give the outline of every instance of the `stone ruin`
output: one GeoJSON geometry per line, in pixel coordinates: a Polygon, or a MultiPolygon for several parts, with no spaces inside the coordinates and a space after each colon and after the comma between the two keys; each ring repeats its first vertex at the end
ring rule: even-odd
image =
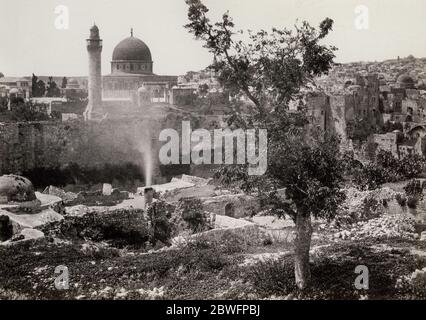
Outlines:
{"type": "Polygon", "coordinates": [[[39,193],[35,192],[33,184],[26,178],[16,175],[4,175],[0,177],[0,242],[5,243],[28,239],[39,238],[43,236],[41,232],[35,228],[49,221],[57,221],[63,219],[62,215],[59,213],[62,209],[60,198],[51,196],[45,196],[39,193]]]}
{"type": "Polygon", "coordinates": [[[14,175],[0,176],[0,196],[2,200],[0,207],[0,245],[8,245],[34,239],[44,239],[48,241],[79,241],[106,242],[113,246],[122,247],[130,246],[149,249],[149,243],[156,249],[159,243],[168,246],[176,244],[175,239],[192,237],[204,234],[214,237],[217,232],[239,232],[246,229],[250,223],[235,218],[248,216],[257,205],[252,197],[241,194],[232,194],[225,190],[218,190],[206,179],[184,175],[180,178],[175,178],[169,183],[154,186],[154,201],[148,201],[144,194],[147,188],[139,188],[135,194],[125,191],[121,191],[105,184],[100,190],[81,191],[77,194],[52,186],[47,187],[42,193],[34,191],[32,183],[26,178],[14,175]],[[187,196],[205,189],[201,194],[209,196],[187,196]],[[152,212],[163,219],[152,219],[152,212]],[[171,192],[175,200],[171,201],[167,197],[171,192]]]}
{"type": "Polygon", "coordinates": [[[0,177],[0,204],[6,204],[27,202],[34,201],[37,199],[35,194],[33,185],[32,185],[31,181],[23,177],[15,175],[4,175],[0,177]]]}

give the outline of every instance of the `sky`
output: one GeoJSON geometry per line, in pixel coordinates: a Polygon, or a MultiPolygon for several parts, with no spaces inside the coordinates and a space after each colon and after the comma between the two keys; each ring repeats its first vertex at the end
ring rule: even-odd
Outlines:
{"type": "MultiPolygon", "coordinates": [[[[211,64],[212,56],[183,26],[187,23],[187,7],[184,0],[0,0],[0,71],[6,76],[25,76],[33,74],[59,76],[87,76],[87,56],[85,41],[89,34],[89,29],[94,22],[98,25],[103,42],[102,63],[102,74],[110,73],[110,62],[115,44],[130,35],[130,28],[134,28],[134,35],[144,41],[150,48],[154,62],[154,73],[162,75],[180,75],[192,70],[200,70],[211,64]],[[69,15],[69,29],[59,29],[54,26],[59,14],[54,11],[59,6],[67,6],[69,15]]],[[[301,21],[305,20],[315,26],[326,17],[332,18],[335,22],[333,31],[326,42],[339,48],[336,57],[336,62],[375,61],[407,56],[411,54],[417,57],[426,57],[426,0],[420,0],[204,0],[212,20],[219,19],[228,9],[238,29],[249,29],[254,30],[286,27],[291,28],[297,20],[301,21]],[[365,17],[365,11],[360,12],[355,10],[362,4],[368,8],[368,29],[358,29],[356,23],[360,21],[360,16],[365,17]]]]}

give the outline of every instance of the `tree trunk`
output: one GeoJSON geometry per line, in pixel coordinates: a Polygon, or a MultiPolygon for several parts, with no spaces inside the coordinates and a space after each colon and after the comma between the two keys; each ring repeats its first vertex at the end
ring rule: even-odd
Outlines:
{"type": "Polygon", "coordinates": [[[301,290],[305,289],[308,285],[310,278],[309,253],[311,242],[312,231],[311,220],[310,215],[297,214],[296,221],[296,227],[295,250],[295,279],[297,287],[301,290]]]}

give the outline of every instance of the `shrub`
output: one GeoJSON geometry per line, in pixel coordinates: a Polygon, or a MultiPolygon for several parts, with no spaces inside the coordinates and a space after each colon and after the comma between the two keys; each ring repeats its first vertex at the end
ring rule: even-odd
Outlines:
{"type": "Polygon", "coordinates": [[[418,197],[422,198],[423,188],[423,186],[420,180],[419,180],[414,179],[410,180],[404,188],[405,192],[407,196],[418,197]]]}
{"type": "Polygon", "coordinates": [[[121,209],[108,212],[91,212],[87,213],[83,216],[68,216],[62,221],[49,224],[43,227],[42,230],[46,235],[74,239],[97,241],[107,241],[118,247],[123,247],[129,245],[137,247],[144,247],[149,238],[149,230],[147,222],[143,217],[143,210],[138,210],[121,209]]]}
{"type": "Polygon", "coordinates": [[[418,198],[413,196],[409,196],[407,199],[407,207],[412,208],[410,209],[415,209],[417,207],[418,199],[418,198]]]}
{"type": "Polygon", "coordinates": [[[264,261],[260,261],[248,269],[248,280],[252,282],[254,287],[258,294],[265,296],[274,295],[285,295],[292,293],[296,290],[294,275],[294,267],[292,259],[283,258],[276,260],[271,259],[264,261]]]}
{"type": "Polygon", "coordinates": [[[405,206],[407,201],[406,197],[402,196],[401,194],[397,194],[395,197],[396,200],[401,207],[404,207],[405,206]]]}
{"type": "Polygon", "coordinates": [[[411,155],[402,159],[397,159],[388,151],[379,151],[374,162],[371,162],[365,165],[361,168],[352,169],[353,177],[353,181],[358,188],[362,190],[370,190],[378,188],[381,184],[389,182],[395,182],[414,178],[420,175],[423,171],[425,167],[425,159],[417,155],[411,155]]]}
{"type": "Polygon", "coordinates": [[[361,168],[355,169],[353,176],[353,181],[357,187],[361,190],[373,190],[377,188],[388,180],[387,178],[386,171],[381,167],[373,163],[369,163],[361,168]]]}
{"type": "Polygon", "coordinates": [[[201,200],[193,197],[189,197],[180,199],[174,213],[174,217],[175,223],[179,223],[180,218],[186,223],[188,228],[193,232],[199,232],[211,229],[212,227],[210,219],[210,215],[204,211],[203,206],[201,200]]]}

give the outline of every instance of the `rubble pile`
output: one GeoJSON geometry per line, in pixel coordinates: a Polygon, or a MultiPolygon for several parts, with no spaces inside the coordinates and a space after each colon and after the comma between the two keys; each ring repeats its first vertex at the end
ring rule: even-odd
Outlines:
{"type": "Polygon", "coordinates": [[[383,215],[383,216],[366,221],[362,221],[354,224],[352,228],[348,230],[339,231],[332,236],[336,239],[353,240],[360,240],[368,238],[381,239],[395,238],[410,239],[414,239],[418,238],[418,234],[415,231],[415,220],[409,216],[403,215],[383,215]]]}
{"type": "Polygon", "coordinates": [[[370,219],[378,217],[385,213],[394,213],[400,209],[396,199],[401,194],[387,187],[368,191],[361,191],[355,188],[349,188],[345,190],[346,198],[344,202],[340,207],[335,219],[331,223],[331,228],[341,228],[345,226],[349,228],[355,223],[362,221],[366,221],[370,219]]]}

